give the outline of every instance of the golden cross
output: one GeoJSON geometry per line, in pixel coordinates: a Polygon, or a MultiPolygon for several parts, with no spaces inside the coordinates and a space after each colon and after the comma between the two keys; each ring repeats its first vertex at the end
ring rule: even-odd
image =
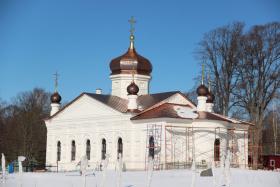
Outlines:
{"type": "Polygon", "coordinates": [[[136,21],[132,15],[131,18],[128,20],[130,24],[130,34],[133,35],[135,30],[134,25],[136,22],[136,21]]]}
{"type": "Polygon", "coordinates": [[[54,74],[55,88],[55,92],[57,92],[58,84],[58,78],[59,74],[57,72],[54,74]]]}

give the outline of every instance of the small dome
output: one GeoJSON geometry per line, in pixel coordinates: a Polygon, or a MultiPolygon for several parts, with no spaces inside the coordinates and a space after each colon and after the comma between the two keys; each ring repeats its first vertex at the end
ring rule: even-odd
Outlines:
{"type": "Polygon", "coordinates": [[[131,74],[133,70],[135,72],[133,73],[144,75],[150,75],[150,74],[152,71],[152,65],[149,60],[143,57],[136,52],[135,48],[129,48],[127,52],[121,56],[116,58],[111,61],[110,66],[111,71],[111,75],[120,74],[131,74]]]}
{"type": "Polygon", "coordinates": [[[212,92],[208,92],[207,97],[206,103],[214,103],[215,97],[213,93],[212,92]]]}
{"type": "Polygon", "coordinates": [[[59,104],[62,98],[61,97],[58,92],[56,92],[52,94],[51,97],[51,103],[55,103],[59,104]]]}
{"type": "Polygon", "coordinates": [[[198,96],[207,96],[208,92],[208,88],[204,85],[202,84],[197,88],[196,92],[197,91],[198,96]]]}
{"type": "Polygon", "coordinates": [[[127,88],[128,95],[137,95],[139,91],[139,88],[133,81],[127,88]]]}

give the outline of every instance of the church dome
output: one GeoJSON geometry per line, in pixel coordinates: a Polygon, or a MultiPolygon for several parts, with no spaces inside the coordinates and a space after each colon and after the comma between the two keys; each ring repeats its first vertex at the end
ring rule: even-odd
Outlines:
{"type": "Polygon", "coordinates": [[[128,95],[137,95],[139,91],[139,88],[133,81],[127,88],[128,95]]]}
{"type": "Polygon", "coordinates": [[[202,84],[197,88],[196,92],[197,90],[197,95],[200,96],[207,96],[208,92],[208,88],[203,84],[202,84]]]}
{"type": "Polygon", "coordinates": [[[152,65],[149,60],[142,56],[137,53],[134,46],[134,42],[135,38],[134,33],[135,30],[134,25],[136,22],[133,17],[129,20],[130,26],[130,45],[127,52],[124,54],[118,57],[113,59],[110,63],[111,75],[122,74],[134,74],[147,75],[149,76],[152,71],[152,65]]]}
{"type": "Polygon", "coordinates": [[[51,97],[51,103],[55,103],[59,104],[62,98],[61,97],[58,92],[56,92],[52,94],[51,97]]]}
{"type": "Polygon", "coordinates": [[[207,98],[206,103],[214,103],[215,97],[213,93],[209,91],[207,95],[207,98]]]}
{"type": "Polygon", "coordinates": [[[134,74],[149,75],[152,71],[152,65],[149,60],[142,56],[137,53],[134,47],[133,48],[129,48],[127,52],[124,54],[112,60],[110,64],[111,74],[111,75],[120,74],[131,74],[133,70],[136,73],[134,74]]]}

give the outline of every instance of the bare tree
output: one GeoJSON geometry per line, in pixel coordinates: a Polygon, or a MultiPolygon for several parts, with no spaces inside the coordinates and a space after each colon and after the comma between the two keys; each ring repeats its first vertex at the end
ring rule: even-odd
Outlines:
{"type": "Polygon", "coordinates": [[[255,168],[258,161],[263,129],[263,122],[267,108],[272,99],[275,98],[277,92],[279,92],[280,82],[280,23],[270,23],[263,25],[254,26],[246,33],[243,32],[244,24],[238,22],[218,28],[206,34],[199,45],[198,56],[201,62],[205,62],[210,72],[211,76],[214,81],[212,91],[217,95],[215,104],[217,111],[227,116],[230,110],[231,115],[245,117],[252,122],[255,123],[256,129],[254,132],[252,142],[258,149],[253,159],[255,168]]]}
{"type": "MultiPolygon", "coordinates": [[[[256,129],[253,135],[254,139],[253,140],[254,145],[260,147],[263,127],[263,122],[266,109],[280,87],[280,23],[270,23],[263,25],[255,26],[244,35],[240,43],[240,49],[241,53],[238,68],[238,83],[236,88],[233,93],[237,102],[237,106],[244,108],[247,112],[250,120],[255,123],[256,129]]],[[[259,157],[259,149],[253,159],[255,168],[259,157]]]]}
{"type": "Polygon", "coordinates": [[[11,161],[17,158],[17,156],[22,155],[26,156],[30,160],[35,160],[41,163],[45,162],[46,135],[46,128],[43,119],[49,115],[50,107],[50,102],[49,98],[50,94],[44,91],[43,89],[36,88],[31,91],[21,93],[14,99],[13,103],[8,105],[4,108],[2,113],[3,125],[3,133],[4,141],[0,142],[1,143],[0,147],[2,147],[7,156],[7,160],[11,161]]]}
{"type": "Polygon", "coordinates": [[[216,104],[215,106],[219,113],[224,115],[228,115],[229,110],[235,103],[231,103],[231,94],[236,86],[236,79],[235,75],[237,68],[239,57],[240,52],[239,47],[240,40],[242,36],[244,24],[240,22],[237,22],[232,24],[221,27],[214,30],[205,34],[203,39],[199,44],[199,48],[197,52],[199,58],[201,62],[206,63],[207,67],[210,71],[211,76],[213,80],[212,85],[213,86],[212,90],[215,94],[220,96],[216,98],[216,104]]]}
{"type": "Polygon", "coordinates": [[[22,140],[23,155],[25,155],[28,159],[33,160],[36,158],[37,161],[43,159],[40,155],[41,152],[44,152],[45,148],[46,136],[46,131],[45,126],[43,122],[43,119],[48,116],[49,112],[49,95],[45,91],[41,89],[36,88],[31,92],[24,92],[18,95],[15,101],[16,105],[20,107],[20,114],[17,119],[21,120],[16,124],[19,124],[18,128],[20,129],[22,140]]]}
{"type": "Polygon", "coordinates": [[[5,136],[4,138],[5,134],[4,121],[4,108],[5,108],[4,104],[0,98],[0,153],[3,153],[4,151],[4,142],[5,136]]]}

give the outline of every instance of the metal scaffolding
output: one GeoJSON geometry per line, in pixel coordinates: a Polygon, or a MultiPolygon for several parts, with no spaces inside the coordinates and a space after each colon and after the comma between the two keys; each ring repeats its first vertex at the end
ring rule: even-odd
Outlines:
{"type": "MultiPolygon", "coordinates": [[[[226,140],[226,144],[224,144],[224,150],[230,150],[231,166],[234,167],[240,167],[242,164],[244,167],[248,167],[247,162],[248,158],[250,158],[250,149],[253,146],[248,143],[248,130],[237,129],[233,128],[231,129],[219,127],[192,127],[176,126],[168,125],[170,126],[165,126],[165,130],[164,134],[165,138],[165,160],[164,165],[166,169],[181,168],[190,168],[193,157],[193,152],[195,152],[196,157],[202,158],[201,161],[196,163],[199,166],[203,167],[207,164],[205,160],[211,155],[214,160],[214,150],[215,148],[214,143],[217,138],[222,138],[226,140]],[[193,146],[195,145],[194,141],[199,144],[208,143],[206,144],[212,145],[206,151],[199,146],[195,147],[193,146]],[[241,164],[240,160],[241,156],[244,158],[241,164]]],[[[215,163],[220,166],[220,158],[215,163]]],[[[226,155],[225,151],[222,155],[226,155]]]]}
{"type": "Polygon", "coordinates": [[[149,157],[153,156],[153,168],[154,170],[158,170],[161,169],[161,154],[162,130],[162,125],[150,124],[148,124],[147,127],[147,131],[146,148],[145,167],[146,171],[148,167],[149,157]],[[150,144],[151,137],[153,140],[153,144],[150,144]],[[151,151],[153,155],[149,155],[151,154],[151,151]]]}

